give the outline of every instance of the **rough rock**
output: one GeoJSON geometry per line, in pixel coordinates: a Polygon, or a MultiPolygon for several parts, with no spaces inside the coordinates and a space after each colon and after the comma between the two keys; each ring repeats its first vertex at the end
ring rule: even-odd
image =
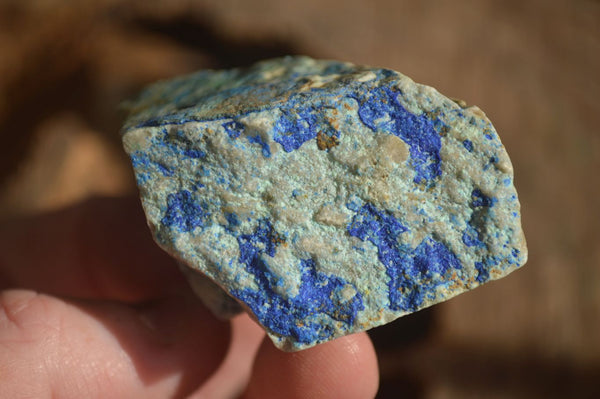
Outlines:
{"type": "Polygon", "coordinates": [[[264,327],[277,346],[285,350],[299,350],[344,335],[378,326],[508,274],[525,263],[527,256],[511,162],[492,124],[479,108],[449,99],[430,87],[418,84],[395,71],[300,57],[289,57],[261,62],[247,69],[201,72],[152,85],[132,104],[123,132],[124,147],[131,157],[148,223],[158,244],[182,263],[194,287],[210,308],[223,318],[245,309],[264,327]]]}

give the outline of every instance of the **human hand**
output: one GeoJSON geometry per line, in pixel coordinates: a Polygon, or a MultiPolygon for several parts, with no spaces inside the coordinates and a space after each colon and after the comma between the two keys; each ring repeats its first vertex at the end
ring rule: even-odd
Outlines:
{"type": "Polygon", "coordinates": [[[232,323],[222,322],[213,317],[194,295],[172,260],[153,243],[137,200],[129,199],[98,199],[52,214],[4,223],[0,230],[0,398],[169,398],[173,397],[214,398],[367,398],[375,396],[378,380],[376,357],[371,342],[365,333],[348,336],[297,353],[284,353],[275,348],[257,325],[246,316],[238,316],[232,323]]]}

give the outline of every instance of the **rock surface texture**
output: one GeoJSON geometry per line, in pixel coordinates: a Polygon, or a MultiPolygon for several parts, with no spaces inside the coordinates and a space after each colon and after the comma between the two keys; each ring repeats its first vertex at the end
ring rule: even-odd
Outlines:
{"type": "Polygon", "coordinates": [[[508,274],[526,262],[527,254],[510,160],[493,127],[480,109],[446,98],[431,87],[419,85],[397,72],[330,61],[317,61],[304,57],[288,57],[259,63],[247,69],[205,71],[152,85],[133,103],[123,131],[124,146],[132,160],[148,223],[158,244],[183,264],[197,292],[216,313],[226,317],[245,308],[266,330],[276,345],[285,350],[299,350],[347,334],[378,326],[508,274]]]}

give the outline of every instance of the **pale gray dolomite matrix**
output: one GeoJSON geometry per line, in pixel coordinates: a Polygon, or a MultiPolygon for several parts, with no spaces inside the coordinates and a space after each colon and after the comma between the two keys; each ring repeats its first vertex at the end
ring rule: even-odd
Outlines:
{"type": "Polygon", "coordinates": [[[148,223],[158,244],[183,264],[197,292],[211,309],[224,318],[245,309],[264,327],[277,346],[285,350],[299,350],[347,334],[378,326],[508,274],[526,262],[527,254],[510,160],[494,128],[479,108],[464,106],[394,71],[300,57],[288,57],[260,63],[246,69],[204,71],[149,86],[133,104],[123,131],[124,147],[131,157],[148,223]]]}

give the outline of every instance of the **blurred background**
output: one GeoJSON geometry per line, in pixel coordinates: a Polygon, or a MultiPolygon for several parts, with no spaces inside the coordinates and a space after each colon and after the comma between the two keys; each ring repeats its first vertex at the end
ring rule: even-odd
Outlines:
{"type": "Polygon", "coordinates": [[[0,220],[52,210],[98,195],[118,196],[135,193],[134,178],[120,144],[119,129],[124,117],[118,105],[149,82],[200,69],[244,66],[260,59],[289,54],[303,54],[397,69],[420,83],[430,84],[445,94],[480,106],[494,123],[513,160],[530,254],[529,264],[508,277],[371,332],[380,358],[381,398],[535,398],[600,397],[600,143],[600,2],[591,0],[428,0],[424,1],[296,0],[150,0],[118,1],[0,0],[0,220]]]}

